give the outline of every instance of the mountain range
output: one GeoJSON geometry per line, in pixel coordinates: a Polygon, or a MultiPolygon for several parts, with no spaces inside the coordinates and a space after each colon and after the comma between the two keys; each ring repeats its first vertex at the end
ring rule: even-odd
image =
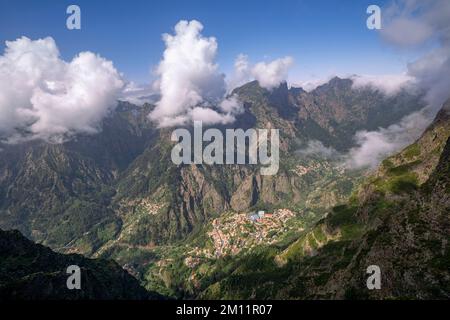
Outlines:
{"type": "MultiPolygon", "coordinates": [[[[335,78],[309,92],[283,84],[271,91],[260,87],[256,80],[232,91],[244,105],[244,112],[232,123],[218,128],[280,128],[280,168],[276,176],[264,176],[253,165],[174,165],[170,158],[173,142],[169,139],[173,128],[157,128],[147,117],[155,105],[138,106],[120,101],[118,107],[103,123],[99,134],[78,136],[59,145],[37,140],[14,145],[1,143],[0,174],[0,229],[18,229],[24,236],[57,252],[33,244],[15,232],[2,232],[2,255],[9,258],[26,250],[25,256],[53,255],[57,260],[95,258],[85,267],[95,273],[111,267],[118,286],[116,297],[125,297],[120,293],[127,280],[135,295],[126,298],[146,298],[133,276],[149,291],[149,297],[204,298],[271,298],[294,299],[317,298],[448,298],[450,294],[449,281],[448,208],[449,101],[419,140],[402,151],[384,160],[376,170],[348,168],[336,154],[345,154],[355,146],[355,134],[361,130],[372,131],[398,123],[401,119],[425,106],[422,93],[403,90],[389,96],[373,87],[355,88],[351,79],[335,78]],[[368,291],[365,285],[366,267],[375,264],[382,269],[382,290],[368,291]],[[324,149],[334,150],[329,154],[299,152],[311,141],[318,141],[324,149]],[[263,211],[271,214],[257,222],[249,220],[249,213],[263,211]],[[113,259],[127,271],[124,276],[116,264],[104,259],[113,259]]],[[[12,275],[13,266],[24,262],[8,258],[7,266],[1,269],[0,292],[10,294],[12,289],[18,297],[34,297],[42,289],[33,282],[39,271],[31,267],[12,275]]],[[[82,298],[106,298],[101,292],[92,292],[82,298]]],[[[56,264],[47,272],[53,272],[61,266],[56,264]]],[[[99,281],[113,281],[99,277],[99,281]]],[[[63,293],[60,298],[71,298],[63,293]]]]}

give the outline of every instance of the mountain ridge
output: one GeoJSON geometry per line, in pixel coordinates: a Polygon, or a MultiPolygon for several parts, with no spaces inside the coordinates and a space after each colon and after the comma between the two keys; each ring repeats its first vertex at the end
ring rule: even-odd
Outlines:
{"type": "Polygon", "coordinates": [[[113,261],[88,259],[78,255],[64,255],[56,253],[46,247],[36,244],[25,238],[17,231],[4,231],[0,229],[0,300],[109,300],[114,299],[133,300],[161,299],[165,297],[155,293],[148,292],[129,274],[113,261]],[[66,269],[73,265],[79,266],[81,276],[81,289],[69,290],[65,284],[70,274],[66,274],[66,269]]]}
{"type": "MultiPolygon", "coordinates": [[[[246,267],[237,269],[229,275],[203,289],[200,298],[226,298],[239,299],[251,297],[258,299],[270,298],[285,299],[447,299],[450,295],[450,275],[448,267],[449,256],[448,237],[450,230],[450,201],[449,176],[450,150],[449,127],[450,119],[446,110],[440,112],[431,126],[416,143],[420,146],[428,147],[422,140],[427,141],[429,135],[437,128],[446,128],[447,138],[443,137],[444,142],[438,159],[425,182],[414,187],[408,184],[395,184],[387,188],[371,187],[372,183],[362,183],[358,193],[353,196],[347,204],[336,207],[324,218],[298,239],[280,252],[267,249],[246,257],[234,266],[244,263],[246,267]],[[366,267],[377,264],[381,270],[381,290],[368,290],[366,286],[366,267]],[[249,266],[250,260],[253,271],[249,266]]],[[[401,176],[405,173],[393,171],[401,176]]]]}

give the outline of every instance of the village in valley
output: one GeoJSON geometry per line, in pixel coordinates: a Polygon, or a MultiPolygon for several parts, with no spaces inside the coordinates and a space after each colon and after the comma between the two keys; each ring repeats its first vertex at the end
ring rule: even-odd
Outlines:
{"type": "Polygon", "coordinates": [[[212,244],[204,248],[194,247],[188,254],[185,260],[185,264],[189,267],[194,267],[200,263],[205,258],[217,258],[229,255],[235,255],[246,249],[250,249],[260,244],[271,244],[279,241],[279,236],[287,231],[291,228],[287,222],[297,214],[288,209],[278,209],[272,212],[268,212],[261,210],[248,213],[229,213],[213,220],[211,224],[211,230],[207,233],[212,244]]]}

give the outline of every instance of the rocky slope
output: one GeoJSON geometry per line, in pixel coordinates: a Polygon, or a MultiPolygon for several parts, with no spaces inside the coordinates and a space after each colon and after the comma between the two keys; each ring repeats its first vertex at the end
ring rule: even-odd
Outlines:
{"type": "Polygon", "coordinates": [[[108,206],[115,191],[113,185],[121,171],[152,142],[153,129],[146,125],[147,106],[136,114],[136,108],[127,104],[121,104],[116,114],[105,121],[102,132],[93,136],[80,136],[74,141],[70,141],[63,144],[50,144],[39,141],[16,145],[8,145],[3,148],[0,160],[0,227],[7,229],[18,229],[28,237],[57,249],[64,250],[64,246],[82,241],[75,246],[81,246],[85,243],[94,248],[102,243],[104,236],[120,227],[120,221],[108,206]]]}
{"type": "Polygon", "coordinates": [[[449,187],[450,139],[448,102],[434,122],[417,142],[390,159],[390,165],[383,164],[377,174],[366,181],[347,205],[337,206],[323,219],[300,235],[299,239],[284,247],[273,246],[243,257],[237,261],[232,261],[221,267],[227,271],[205,286],[199,286],[202,298],[246,298],[333,299],[448,299],[450,295],[450,248],[449,244],[450,224],[450,191],[449,187]],[[368,290],[366,286],[366,268],[371,265],[378,265],[381,270],[381,290],[368,290]],[[417,159],[421,159],[426,165],[421,166],[417,159]],[[435,150],[435,155],[430,154],[429,150],[435,150]],[[410,166],[412,160],[416,165],[410,166]]]}

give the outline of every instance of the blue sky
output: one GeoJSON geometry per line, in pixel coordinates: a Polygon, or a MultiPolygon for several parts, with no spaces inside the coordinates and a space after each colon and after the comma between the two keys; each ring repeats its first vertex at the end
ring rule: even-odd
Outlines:
{"type": "Polygon", "coordinates": [[[55,1],[44,0],[36,1],[0,0],[0,49],[3,53],[5,41],[24,36],[34,39],[50,36],[54,38],[64,59],[69,60],[80,51],[93,51],[114,62],[117,69],[124,73],[127,79],[140,83],[151,82],[151,69],[157,65],[165,48],[160,34],[172,31],[175,24],[180,20],[198,19],[204,26],[203,35],[216,37],[219,45],[218,62],[223,72],[230,73],[235,57],[241,53],[247,54],[252,62],[273,59],[289,55],[295,58],[295,65],[290,74],[291,81],[325,77],[331,74],[390,74],[404,71],[407,62],[414,60],[420,53],[395,49],[384,43],[377,32],[366,28],[366,9],[370,4],[385,5],[387,1],[371,0],[278,0],[216,1],[206,0],[176,1],[167,0],[137,1],[55,1]],[[67,30],[65,22],[67,17],[66,8],[71,4],[80,5],[82,13],[82,30],[67,30]]]}

